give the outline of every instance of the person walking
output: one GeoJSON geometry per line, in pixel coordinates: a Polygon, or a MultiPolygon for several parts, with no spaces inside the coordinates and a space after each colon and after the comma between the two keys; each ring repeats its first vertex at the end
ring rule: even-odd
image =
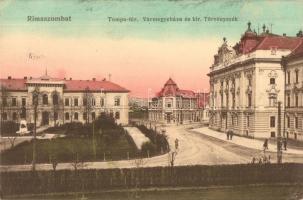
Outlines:
{"type": "Polygon", "coordinates": [[[287,139],[285,138],[283,138],[283,143],[284,149],[286,152],[287,148],[287,139]]]}
{"type": "Polygon", "coordinates": [[[226,133],[227,135],[227,140],[229,140],[229,131],[228,129],[226,133]]]}
{"type": "Polygon", "coordinates": [[[232,140],[233,134],[234,134],[232,130],[230,130],[230,140],[232,140]]]}
{"type": "Polygon", "coordinates": [[[268,149],[268,139],[265,139],[263,146],[264,152],[266,152],[264,151],[268,149]]]}

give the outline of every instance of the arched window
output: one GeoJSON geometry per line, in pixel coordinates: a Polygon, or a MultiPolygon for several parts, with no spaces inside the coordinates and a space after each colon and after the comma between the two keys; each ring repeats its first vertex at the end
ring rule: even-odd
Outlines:
{"type": "Polygon", "coordinates": [[[77,120],[78,120],[78,113],[76,111],[74,114],[74,119],[77,120]]]}
{"type": "Polygon", "coordinates": [[[49,95],[45,94],[43,96],[43,105],[47,105],[48,103],[48,96],[49,95]]]}
{"type": "Polygon", "coordinates": [[[101,107],[104,107],[104,102],[105,104],[104,98],[101,98],[100,103],[101,107]]]}
{"type": "Polygon", "coordinates": [[[53,97],[53,105],[58,105],[59,103],[59,99],[57,94],[54,94],[53,97]]]}
{"type": "Polygon", "coordinates": [[[65,113],[65,120],[69,120],[69,113],[67,113],[69,112],[65,113]]]}

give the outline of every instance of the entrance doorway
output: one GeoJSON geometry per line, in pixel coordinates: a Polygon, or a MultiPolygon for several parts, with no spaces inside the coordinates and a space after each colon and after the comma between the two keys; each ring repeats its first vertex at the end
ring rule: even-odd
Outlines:
{"type": "Polygon", "coordinates": [[[166,115],[167,123],[170,123],[171,121],[171,113],[167,113],[166,115]]]}
{"type": "Polygon", "coordinates": [[[42,112],[42,121],[41,125],[49,125],[49,113],[47,112],[42,112]]]}

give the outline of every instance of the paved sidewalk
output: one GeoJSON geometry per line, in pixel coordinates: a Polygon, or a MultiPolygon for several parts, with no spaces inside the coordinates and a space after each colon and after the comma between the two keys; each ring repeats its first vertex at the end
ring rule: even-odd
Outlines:
{"type": "MultiPolygon", "coordinates": [[[[250,148],[259,150],[263,150],[263,143],[265,142],[258,140],[244,137],[236,136],[234,135],[232,139],[233,140],[227,140],[226,135],[225,133],[209,129],[208,127],[205,127],[201,128],[193,129],[193,131],[209,136],[232,143],[238,145],[250,148]]],[[[296,149],[292,148],[288,148],[285,152],[283,149],[283,153],[292,154],[298,154],[303,156],[303,150],[296,149]]],[[[268,146],[268,150],[266,151],[273,152],[277,152],[277,146],[269,143],[268,146]]]]}

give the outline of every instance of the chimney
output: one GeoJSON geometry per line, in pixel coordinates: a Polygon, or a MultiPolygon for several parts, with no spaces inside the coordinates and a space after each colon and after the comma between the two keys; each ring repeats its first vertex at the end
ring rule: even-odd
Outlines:
{"type": "Polygon", "coordinates": [[[96,78],[92,78],[93,81],[96,81],[96,78]]]}
{"type": "Polygon", "coordinates": [[[12,79],[11,76],[8,76],[8,79],[11,80],[12,79]]]}
{"type": "Polygon", "coordinates": [[[283,33],[284,38],[286,35],[286,33],[283,33]]]}
{"type": "Polygon", "coordinates": [[[24,80],[27,80],[27,76],[24,76],[24,80]]]}
{"type": "Polygon", "coordinates": [[[71,76],[70,79],[71,80],[72,80],[71,76]]]}

